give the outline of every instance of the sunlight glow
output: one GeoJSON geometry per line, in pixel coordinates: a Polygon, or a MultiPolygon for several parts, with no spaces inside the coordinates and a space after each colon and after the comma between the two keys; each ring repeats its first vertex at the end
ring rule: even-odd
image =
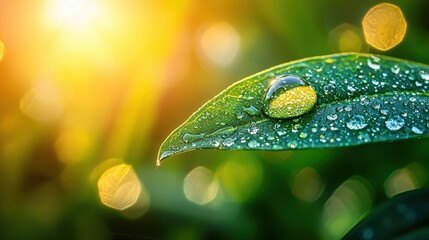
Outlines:
{"type": "Polygon", "coordinates": [[[240,37],[238,33],[234,27],[228,23],[224,22],[220,22],[211,26],[205,30],[201,38],[201,47],[204,54],[213,62],[218,65],[222,66],[226,66],[232,63],[238,53],[240,45],[240,37]]]}
{"type": "Polygon", "coordinates": [[[87,0],[89,1],[81,0],[53,0],[51,4],[48,8],[47,12],[50,22],[58,27],[82,27],[89,24],[92,24],[97,17],[98,17],[100,13],[100,9],[94,0],[87,0]]]}
{"type": "Polygon", "coordinates": [[[56,85],[48,81],[41,81],[34,87],[25,94],[20,103],[21,111],[28,116],[38,121],[45,122],[51,122],[58,119],[63,113],[64,109],[64,102],[62,92],[60,88],[56,85]]]}

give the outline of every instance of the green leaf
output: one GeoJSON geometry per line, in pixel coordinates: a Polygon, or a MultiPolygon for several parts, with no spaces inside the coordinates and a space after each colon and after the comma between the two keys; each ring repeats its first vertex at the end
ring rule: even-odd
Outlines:
{"type": "Polygon", "coordinates": [[[180,153],[197,149],[246,149],[275,150],[338,147],[357,145],[366,143],[425,137],[429,136],[429,67],[425,65],[388,57],[354,53],[345,53],[304,59],[283,64],[258,73],[235,83],[201,107],[184,123],[170,134],[159,149],[158,162],[167,157],[180,153]],[[310,111],[294,118],[284,119],[269,118],[263,113],[265,93],[270,82],[276,77],[289,74],[303,78],[317,93],[317,102],[310,111]]]}
{"type": "Polygon", "coordinates": [[[429,229],[428,223],[429,219],[429,206],[428,202],[429,198],[429,188],[426,188],[403,193],[385,202],[378,207],[365,218],[355,226],[342,238],[343,240],[360,239],[395,239],[399,240],[412,239],[428,239],[429,229]]]}

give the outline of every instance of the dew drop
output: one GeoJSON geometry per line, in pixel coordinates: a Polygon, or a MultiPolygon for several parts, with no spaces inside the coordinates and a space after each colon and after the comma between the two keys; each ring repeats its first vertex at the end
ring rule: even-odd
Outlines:
{"type": "Polygon", "coordinates": [[[317,100],[317,96],[315,91],[304,79],[291,75],[283,75],[274,79],[269,85],[264,97],[264,106],[263,111],[268,117],[275,118],[287,118],[296,117],[308,112],[313,108],[317,100]]]}
{"type": "Polygon", "coordinates": [[[205,134],[201,133],[203,134],[195,134],[185,133],[183,136],[182,141],[186,143],[190,143],[201,139],[204,138],[205,134]]]}
{"type": "Polygon", "coordinates": [[[352,92],[356,91],[356,87],[355,89],[354,87],[350,85],[346,87],[348,88],[347,89],[351,92],[352,92]]]}
{"type": "Polygon", "coordinates": [[[256,148],[260,146],[260,143],[255,140],[252,140],[248,142],[248,147],[252,148],[256,148]]]}
{"type": "Polygon", "coordinates": [[[335,114],[329,114],[328,116],[327,114],[327,119],[333,121],[337,119],[339,117],[335,114]]]}
{"type": "Polygon", "coordinates": [[[381,59],[375,56],[370,56],[372,57],[368,58],[367,62],[369,67],[375,70],[381,69],[380,68],[380,63],[379,65],[380,60],[381,59]]]}
{"type": "Polygon", "coordinates": [[[395,65],[391,68],[391,72],[395,74],[395,75],[399,73],[400,69],[397,65],[395,65]]]}
{"type": "Polygon", "coordinates": [[[413,126],[411,129],[413,133],[418,134],[420,135],[424,133],[424,130],[420,128],[417,126],[413,126]]]}
{"type": "Polygon", "coordinates": [[[244,106],[243,111],[246,113],[251,116],[255,116],[259,115],[259,111],[256,107],[252,106],[248,106],[250,107],[245,107],[244,106]]]}
{"type": "Polygon", "coordinates": [[[385,124],[388,129],[392,131],[396,131],[401,129],[405,124],[405,120],[401,117],[399,115],[395,115],[385,121],[385,124]]]}
{"type": "Polygon", "coordinates": [[[259,127],[253,124],[251,124],[248,129],[248,132],[250,135],[254,135],[258,133],[260,129],[259,127]]]}
{"type": "Polygon", "coordinates": [[[355,115],[350,118],[350,119],[347,123],[347,128],[349,128],[351,130],[360,130],[364,128],[368,125],[364,117],[360,115],[355,115]]]}
{"type": "Polygon", "coordinates": [[[301,132],[299,135],[300,138],[304,139],[308,137],[308,134],[305,132],[301,132]]]}
{"type": "Polygon", "coordinates": [[[232,146],[235,142],[236,141],[232,138],[227,138],[223,141],[223,145],[227,147],[228,147],[232,146]]]}

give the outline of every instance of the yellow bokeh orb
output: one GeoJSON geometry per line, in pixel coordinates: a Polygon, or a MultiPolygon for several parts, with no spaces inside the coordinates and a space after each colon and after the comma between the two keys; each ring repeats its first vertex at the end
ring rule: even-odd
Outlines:
{"type": "Polygon", "coordinates": [[[375,6],[368,11],[365,16],[362,22],[363,29],[366,41],[370,45],[375,48],[379,50],[386,51],[394,47],[400,43],[403,39],[405,35],[407,27],[406,22],[401,10],[398,6],[392,4],[386,3],[382,3],[375,6]]]}
{"type": "Polygon", "coordinates": [[[120,164],[107,169],[98,180],[98,185],[99,195],[101,200],[103,204],[109,207],[120,210],[124,210],[134,205],[137,201],[141,192],[142,187],[138,178],[136,174],[131,165],[125,164],[120,164]]]}

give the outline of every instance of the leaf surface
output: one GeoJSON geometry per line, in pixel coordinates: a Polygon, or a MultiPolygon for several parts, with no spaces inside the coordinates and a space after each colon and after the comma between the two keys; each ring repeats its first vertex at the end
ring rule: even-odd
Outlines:
{"type": "Polygon", "coordinates": [[[383,56],[355,53],[344,53],[310,58],[286,63],[263,71],[235,83],[198,109],[189,119],[170,134],[160,147],[157,164],[163,159],[176,154],[197,149],[239,149],[277,150],[352,146],[366,143],[425,137],[429,136],[429,67],[425,65],[383,56]],[[276,119],[268,117],[263,113],[265,93],[272,79],[284,75],[294,75],[306,80],[317,93],[317,103],[310,111],[298,117],[286,119],[276,119]]]}

